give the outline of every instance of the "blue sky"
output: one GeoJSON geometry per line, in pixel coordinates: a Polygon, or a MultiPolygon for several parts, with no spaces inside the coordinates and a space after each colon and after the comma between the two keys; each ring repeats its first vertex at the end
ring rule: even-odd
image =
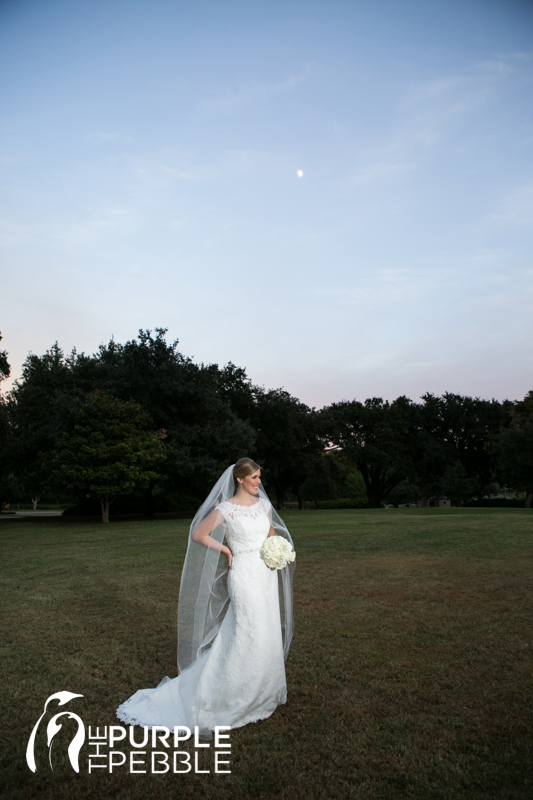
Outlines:
{"type": "Polygon", "coordinates": [[[43,353],[56,339],[63,348],[94,352],[101,342],[134,338],[139,328],[167,327],[183,353],[206,363],[244,365],[255,384],[284,388],[314,407],[343,399],[454,392],[490,398],[521,398],[532,387],[533,213],[533,3],[508,0],[321,2],[182,2],[178,0],[5,0],[0,6],[0,89],[3,123],[0,134],[0,253],[3,275],[0,326],[16,378],[27,352],[43,353]]]}

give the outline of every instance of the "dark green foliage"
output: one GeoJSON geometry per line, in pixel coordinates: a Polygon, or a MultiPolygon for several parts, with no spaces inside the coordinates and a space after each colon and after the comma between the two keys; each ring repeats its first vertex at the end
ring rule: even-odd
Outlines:
{"type": "Polygon", "coordinates": [[[363,477],[359,471],[353,469],[346,472],[343,477],[344,478],[343,483],[344,492],[341,492],[341,495],[367,503],[366,488],[363,477]]]}
{"type": "Polygon", "coordinates": [[[317,508],[322,510],[337,509],[364,509],[368,508],[367,500],[354,498],[336,498],[318,502],[317,504],[317,508]]]}
{"type": "Polygon", "coordinates": [[[460,506],[465,501],[470,499],[474,490],[474,481],[470,478],[461,462],[457,461],[446,468],[440,483],[440,494],[449,497],[453,505],[460,506]]]}
{"type": "MultiPolygon", "coordinates": [[[[138,403],[146,417],[146,429],[157,433],[164,445],[164,458],[153,478],[136,489],[131,501],[120,501],[125,509],[143,509],[148,517],[159,511],[182,509],[181,497],[203,498],[227,464],[247,454],[262,464],[264,484],[281,509],[287,496],[296,497],[301,509],[305,500],[317,503],[348,497],[377,508],[385,499],[404,500],[423,499],[444,493],[460,504],[488,493],[488,486],[494,482],[527,491],[530,504],[532,493],[531,421],[533,393],[520,403],[488,401],[447,393],[440,398],[427,393],[420,404],[402,396],[391,402],[375,399],[337,403],[316,412],[282,389],[267,390],[252,385],[244,369],[235,365],[197,364],[177,351],[178,342],[167,343],[163,327],[139,331],[137,338],[122,344],[112,340],[91,357],[75,351],[66,357],[57,343],[42,356],[28,355],[21,378],[0,407],[0,502],[34,502],[55,489],[50,477],[50,454],[57,440],[73,438],[76,416],[94,390],[121,401],[138,403]]],[[[10,372],[5,352],[0,352],[0,380],[10,372]]]]}
{"type": "MultiPolygon", "coordinates": [[[[4,351],[0,351],[0,383],[4,380],[9,377],[10,373],[10,364],[9,366],[7,351],[3,350],[4,351]]],[[[0,332],[0,342],[3,338],[0,332]]]]}
{"type": "Polygon", "coordinates": [[[144,489],[159,477],[155,466],[164,459],[164,446],[153,432],[146,430],[147,418],[140,406],[96,391],[87,397],[76,417],[73,434],[60,436],[55,448],[46,460],[52,482],[59,487],[83,492],[98,499],[102,512],[102,521],[107,523],[109,519],[109,507],[117,495],[130,493],[137,488],[144,489]]]}
{"type": "Polygon", "coordinates": [[[268,486],[274,487],[278,509],[282,509],[286,493],[290,488],[297,497],[301,509],[303,504],[302,488],[309,475],[316,456],[321,451],[321,445],[317,430],[314,411],[282,389],[267,391],[256,389],[253,423],[257,431],[256,453],[260,463],[264,468],[268,486]]]}
{"type": "Polygon", "coordinates": [[[474,508],[525,508],[525,499],[505,498],[501,498],[480,498],[463,503],[463,507],[474,508]]]}
{"type": "Polygon", "coordinates": [[[523,401],[515,404],[511,414],[512,426],[503,430],[495,437],[493,451],[497,457],[500,470],[512,487],[526,492],[526,506],[531,508],[533,495],[533,392],[530,391],[523,401]]]}
{"type": "Polygon", "coordinates": [[[440,484],[441,495],[449,497],[451,501],[452,505],[459,506],[472,497],[475,487],[474,480],[468,477],[466,470],[461,462],[457,461],[447,467],[442,477],[440,484]]]}
{"type": "Polygon", "coordinates": [[[419,486],[416,484],[406,480],[397,485],[387,496],[385,500],[387,504],[393,504],[397,506],[401,504],[412,503],[416,503],[424,498],[419,486]]]}
{"type": "MultiPolygon", "coordinates": [[[[173,493],[161,490],[156,484],[153,494],[154,512],[158,514],[170,514],[178,516],[188,516],[192,518],[204,498],[197,496],[192,496],[179,493],[173,493]]],[[[113,518],[121,516],[136,516],[144,514],[146,501],[145,491],[137,490],[127,495],[118,496],[112,504],[113,518]]],[[[64,516],[69,517],[101,516],[101,510],[100,503],[93,497],[80,496],[65,509],[64,516]]]]}
{"type": "Polygon", "coordinates": [[[94,388],[94,371],[91,359],[74,351],[67,358],[57,343],[42,356],[29,355],[23,366],[22,381],[17,381],[9,397],[9,410],[12,432],[11,468],[17,477],[21,495],[36,502],[49,484],[49,473],[45,455],[50,453],[58,437],[68,435],[72,432],[76,415],[83,403],[86,394],[94,388]]]}
{"type": "Polygon", "coordinates": [[[12,497],[12,488],[10,477],[10,472],[11,428],[9,424],[8,413],[8,406],[0,395],[0,511],[4,508],[12,497]]]}
{"type": "Polygon", "coordinates": [[[230,362],[224,368],[219,368],[214,365],[211,366],[211,370],[216,370],[216,374],[218,383],[218,392],[221,398],[227,402],[235,415],[240,419],[251,422],[255,414],[256,395],[257,389],[251,383],[247,377],[244,369],[236,366],[230,362]]]}
{"type": "MultiPolygon", "coordinates": [[[[203,495],[229,462],[249,453],[255,440],[255,434],[250,424],[232,409],[245,409],[248,386],[244,371],[230,364],[222,370],[216,365],[197,365],[177,351],[178,340],[169,345],[165,339],[166,330],[158,328],[154,337],[149,330],[140,330],[138,338],[121,345],[112,340],[106,345],[101,346],[95,359],[96,369],[96,384],[99,388],[124,400],[134,400],[144,409],[149,418],[151,429],[165,431],[166,459],[162,469],[167,490],[203,495]]],[[[150,485],[147,500],[155,511],[152,491],[154,487],[150,485]]]]}
{"type": "Polygon", "coordinates": [[[484,400],[447,393],[440,398],[428,393],[422,397],[424,404],[421,410],[421,423],[424,433],[424,447],[420,459],[419,473],[428,489],[428,494],[440,494],[444,480],[452,486],[457,500],[473,493],[484,494],[487,486],[494,479],[495,461],[489,445],[494,433],[509,423],[510,404],[484,400]],[[457,466],[458,461],[462,469],[457,466]]]}
{"type": "Polygon", "coordinates": [[[367,399],[364,404],[357,401],[337,403],[323,410],[322,414],[331,442],[341,448],[346,456],[362,475],[367,493],[369,506],[377,508],[386,496],[415,469],[417,450],[420,446],[419,437],[419,408],[406,397],[399,397],[393,403],[377,398],[367,399]]]}
{"type": "Polygon", "coordinates": [[[328,453],[321,453],[310,461],[307,477],[301,488],[303,498],[312,500],[317,508],[320,506],[320,502],[334,498],[336,494],[336,486],[331,467],[331,463],[332,459],[328,457],[328,453]]]}
{"type": "Polygon", "coordinates": [[[329,450],[320,453],[310,460],[307,479],[302,487],[302,493],[306,500],[312,500],[317,508],[329,507],[333,508],[342,507],[359,508],[368,506],[368,502],[365,484],[361,473],[351,465],[345,454],[339,450],[329,450]]]}
{"type": "MultiPolygon", "coordinates": [[[[50,483],[49,460],[42,457],[51,451],[57,438],[72,436],[77,413],[89,393],[98,390],[125,401],[133,400],[144,409],[149,429],[159,432],[165,443],[165,459],[159,470],[159,488],[153,480],[145,489],[144,508],[149,515],[168,503],[156,503],[157,491],[169,497],[179,494],[204,496],[208,488],[231,459],[235,461],[252,449],[255,437],[253,428],[232,410],[232,402],[242,408],[248,385],[244,371],[231,365],[221,370],[216,365],[197,365],[177,352],[177,342],[167,344],[164,329],[156,329],[156,335],[141,330],[137,339],[122,345],[112,340],[91,357],[75,352],[66,358],[57,343],[41,357],[30,355],[25,363],[22,379],[14,388],[9,401],[14,437],[14,445],[9,464],[16,474],[24,498],[38,498],[50,483]]],[[[7,496],[15,499],[12,490],[7,496]]]]}
{"type": "Polygon", "coordinates": [[[199,368],[190,360],[177,351],[178,340],[169,345],[165,340],[165,329],[157,329],[155,338],[149,330],[145,331],[141,329],[137,339],[120,344],[113,339],[106,345],[101,345],[95,357],[95,377],[98,388],[123,400],[132,400],[138,403],[149,417],[150,425],[153,429],[168,429],[170,421],[180,416],[190,422],[195,416],[196,386],[199,368]]]}
{"type": "MultiPolygon", "coordinates": [[[[8,503],[13,494],[12,453],[12,429],[9,418],[9,410],[6,401],[0,393],[0,512],[8,503]]],[[[6,351],[0,351],[0,383],[10,375],[10,366],[8,362],[6,351]]],[[[0,333],[0,341],[3,339],[0,333]]]]}
{"type": "MultiPolygon", "coordinates": [[[[390,502],[411,502],[446,493],[456,505],[467,501],[474,495],[484,495],[488,484],[496,478],[504,482],[514,476],[514,487],[528,489],[526,484],[532,471],[526,462],[532,449],[527,445],[526,423],[522,421],[521,434],[504,434],[510,423],[513,405],[507,401],[502,403],[446,393],[441,397],[425,394],[422,405],[412,403],[408,398],[401,397],[391,403],[375,398],[362,402],[354,401],[334,404],[320,412],[320,423],[329,441],[341,449],[348,463],[356,467],[364,481],[370,507],[376,507],[386,498],[390,502]],[[499,440],[499,462],[490,443],[499,430],[503,431],[499,440]],[[520,449],[520,459],[512,456],[520,449]],[[504,442],[509,456],[504,456],[504,442]],[[514,457],[514,469],[510,464],[514,457]]],[[[531,392],[528,403],[533,403],[531,392]]],[[[347,494],[341,491],[336,496],[347,494]]]]}

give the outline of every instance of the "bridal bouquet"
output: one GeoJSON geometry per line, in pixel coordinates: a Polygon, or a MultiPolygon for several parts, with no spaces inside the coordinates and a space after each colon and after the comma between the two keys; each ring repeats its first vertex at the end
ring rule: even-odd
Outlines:
{"type": "Polygon", "coordinates": [[[260,554],[266,565],[271,569],[281,570],[289,563],[295,561],[295,552],[291,544],[282,536],[274,535],[266,539],[262,546],[260,554]]]}

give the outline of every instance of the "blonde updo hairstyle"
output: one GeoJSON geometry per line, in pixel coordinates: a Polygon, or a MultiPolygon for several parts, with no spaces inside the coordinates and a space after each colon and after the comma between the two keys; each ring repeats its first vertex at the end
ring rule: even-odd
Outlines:
{"type": "Polygon", "coordinates": [[[243,479],[248,476],[261,469],[259,465],[250,458],[245,457],[238,460],[235,465],[233,470],[234,486],[236,492],[239,485],[237,478],[243,479]]]}

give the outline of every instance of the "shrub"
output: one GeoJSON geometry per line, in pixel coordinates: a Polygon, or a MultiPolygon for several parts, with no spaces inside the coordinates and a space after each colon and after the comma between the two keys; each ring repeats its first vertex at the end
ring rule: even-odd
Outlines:
{"type": "Polygon", "coordinates": [[[336,499],[321,501],[318,506],[319,509],[340,509],[344,508],[359,509],[368,508],[368,504],[366,500],[355,498],[338,498],[336,499]]]}
{"type": "Polygon", "coordinates": [[[510,499],[503,498],[485,499],[480,498],[480,499],[473,500],[463,503],[463,507],[478,507],[501,508],[525,508],[525,499],[508,498],[510,499]]]}

